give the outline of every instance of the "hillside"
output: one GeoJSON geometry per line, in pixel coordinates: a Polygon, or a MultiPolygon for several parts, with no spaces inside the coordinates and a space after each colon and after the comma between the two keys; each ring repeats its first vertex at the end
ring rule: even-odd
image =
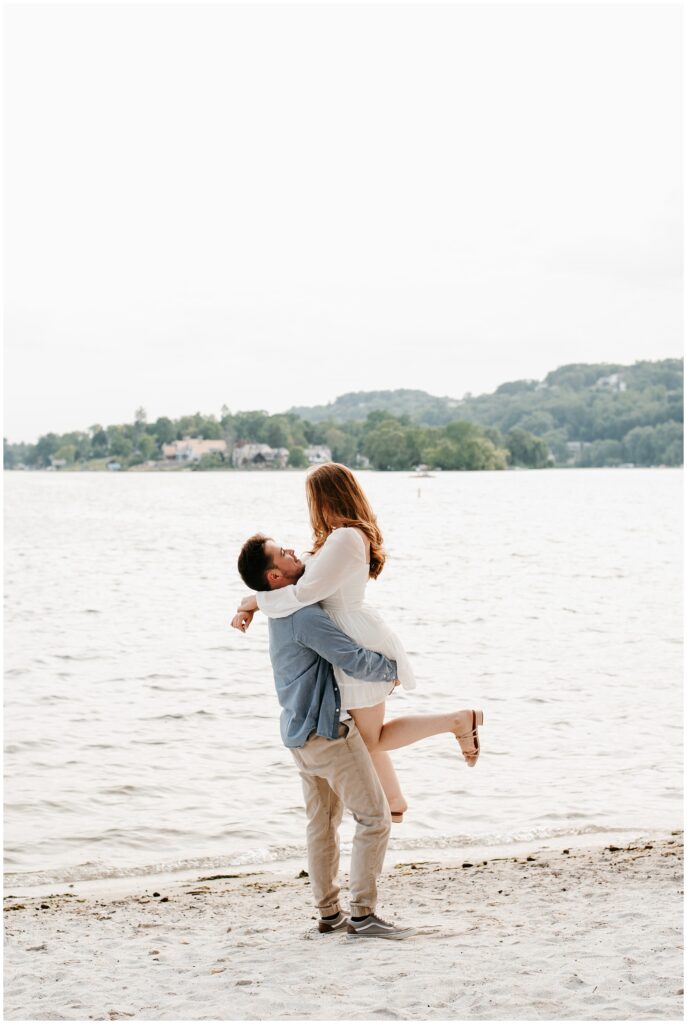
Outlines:
{"type": "Polygon", "coordinates": [[[443,425],[458,418],[457,411],[461,404],[460,400],[448,397],[438,397],[421,390],[407,389],[400,389],[389,391],[362,391],[343,394],[329,404],[310,407],[294,407],[288,412],[312,423],[331,422],[345,423],[365,420],[370,412],[383,411],[395,416],[407,416],[415,423],[431,426],[443,425]]]}
{"type": "Polygon", "coordinates": [[[682,463],[683,359],[667,359],[654,362],[644,361],[632,364],[568,364],[548,373],[542,381],[522,380],[503,383],[493,393],[455,399],[409,390],[358,392],[343,395],[328,405],[297,409],[298,415],[307,421],[348,423],[366,417],[371,410],[406,417],[417,425],[439,426],[460,418],[505,432],[520,428],[544,439],[559,464],[567,462],[574,450],[576,464],[601,465],[631,462],[639,464],[682,463]]]}

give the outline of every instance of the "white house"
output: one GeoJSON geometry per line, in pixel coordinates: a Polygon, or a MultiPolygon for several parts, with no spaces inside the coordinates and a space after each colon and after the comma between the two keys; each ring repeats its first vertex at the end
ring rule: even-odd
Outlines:
{"type": "Polygon", "coordinates": [[[187,437],[162,446],[163,458],[168,461],[185,462],[198,462],[204,455],[218,452],[225,455],[227,448],[226,441],[219,439],[204,439],[187,437]]]}
{"type": "Polygon", "coordinates": [[[627,386],[620,373],[615,373],[608,376],[599,378],[593,386],[594,389],[616,392],[624,392],[627,386]]]}
{"type": "Polygon", "coordinates": [[[283,469],[288,462],[289,450],[285,448],[273,448],[266,444],[261,443],[239,442],[234,447],[232,453],[232,462],[235,468],[240,468],[248,466],[271,466],[283,469]]]}
{"type": "Polygon", "coordinates": [[[316,445],[304,449],[304,454],[310,465],[317,465],[332,461],[332,453],[330,448],[324,445],[316,445]]]}

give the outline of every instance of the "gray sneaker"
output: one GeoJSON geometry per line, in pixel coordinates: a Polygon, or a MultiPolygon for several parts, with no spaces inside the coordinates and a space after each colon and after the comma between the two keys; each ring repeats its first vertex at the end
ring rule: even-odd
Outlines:
{"type": "Polygon", "coordinates": [[[328,933],[336,931],[340,931],[347,925],[349,920],[347,915],[339,912],[336,918],[329,920],[324,920],[320,918],[318,921],[318,930],[322,933],[328,933]]]}
{"type": "Polygon", "coordinates": [[[370,914],[361,921],[355,922],[349,919],[347,930],[347,940],[372,937],[396,940],[400,940],[415,934],[415,929],[409,928],[400,928],[381,919],[374,914],[370,914]]]}

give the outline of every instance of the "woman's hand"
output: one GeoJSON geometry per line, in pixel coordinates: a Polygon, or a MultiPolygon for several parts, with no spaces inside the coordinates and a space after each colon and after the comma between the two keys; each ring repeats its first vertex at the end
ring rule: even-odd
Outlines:
{"type": "Polygon", "coordinates": [[[239,612],[254,612],[258,610],[258,606],[256,598],[254,595],[250,595],[242,600],[237,610],[239,612]]]}
{"type": "Polygon", "coordinates": [[[233,628],[237,629],[244,633],[252,621],[254,615],[254,611],[241,611],[239,610],[232,620],[231,624],[233,628]]]}

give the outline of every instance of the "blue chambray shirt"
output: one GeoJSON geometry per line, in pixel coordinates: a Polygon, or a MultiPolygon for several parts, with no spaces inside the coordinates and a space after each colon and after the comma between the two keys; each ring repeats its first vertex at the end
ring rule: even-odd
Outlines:
{"type": "Polygon", "coordinates": [[[339,629],[319,605],[315,604],[302,608],[287,617],[269,619],[269,648],[278,699],[282,709],[280,723],[281,737],[286,747],[303,747],[311,732],[328,739],[337,739],[340,713],[340,696],[331,665],[337,665],[349,675],[362,681],[394,681],[397,673],[396,663],[382,655],[363,648],[339,629]]]}

